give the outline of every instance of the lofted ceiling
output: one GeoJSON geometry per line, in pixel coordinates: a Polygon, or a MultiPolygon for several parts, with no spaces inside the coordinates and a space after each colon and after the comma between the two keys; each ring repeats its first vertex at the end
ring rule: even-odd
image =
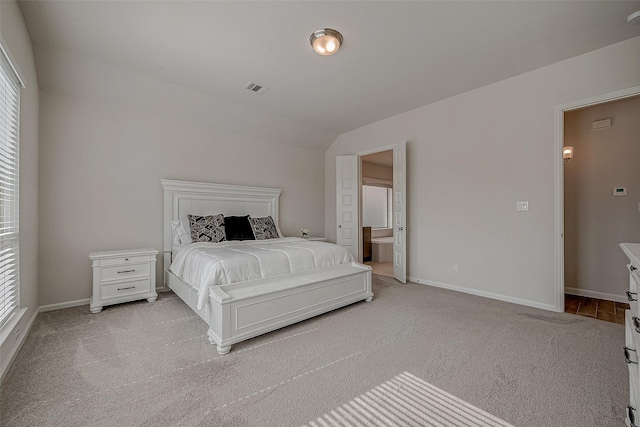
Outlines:
{"type": "MultiPolygon", "coordinates": [[[[273,115],[334,137],[320,138],[312,148],[326,150],[336,135],[439,100],[640,35],[640,25],[627,24],[626,17],[640,8],[639,1],[257,1],[19,1],[34,45],[77,55],[188,88],[258,113],[273,115]],[[344,44],[336,55],[325,57],[315,54],[308,42],[313,30],[326,27],[338,29],[344,35],[344,44]],[[270,88],[265,94],[255,94],[243,88],[250,81],[270,88]]],[[[39,76],[47,73],[36,56],[39,76]]]]}

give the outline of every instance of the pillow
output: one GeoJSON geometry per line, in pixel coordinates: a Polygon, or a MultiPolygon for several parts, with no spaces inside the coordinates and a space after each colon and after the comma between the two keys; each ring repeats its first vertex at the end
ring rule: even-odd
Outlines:
{"type": "Polygon", "coordinates": [[[191,234],[192,242],[212,242],[217,243],[225,240],[225,227],[224,216],[221,214],[213,216],[209,215],[210,216],[187,215],[189,222],[191,234]]]}
{"type": "Polygon", "coordinates": [[[229,241],[234,240],[255,240],[254,234],[251,225],[249,221],[249,216],[229,216],[224,218],[226,239],[229,241]]]}
{"type": "Polygon", "coordinates": [[[172,246],[182,245],[190,244],[192,241],[191,235],[187,232],[187,228],[182,220],[176,220],[172,221],[171,220],[171,224],[173,240],[172,246]]]}
{"type": "Polygon", "coordinates": [[[266,217],[254,218],[248,218],[256,240],[265,240],[270,239],[277,238],[281,237],[273,219],[270,215],[266,217]]]}

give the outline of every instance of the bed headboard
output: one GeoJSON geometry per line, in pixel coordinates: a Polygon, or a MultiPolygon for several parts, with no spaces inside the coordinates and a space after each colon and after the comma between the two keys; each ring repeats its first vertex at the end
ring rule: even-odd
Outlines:
{"type": "Polygon", "coordinates": [[[164,258],[164,270],[168,269],[171,261],[172,239],[171,221],[178,219],[187,221],[187,214],[204,215],[214,215],[222,212],[225,216],[238,215],[250,215],[255,217],[272,216],[276,224],[278,224],[279,210],[279,198],[282,190],[278,189],[196,182],[180,181],[161,179],[164,192],[164,220],[163,224],[164,236],[163,244],[164,258]]]}

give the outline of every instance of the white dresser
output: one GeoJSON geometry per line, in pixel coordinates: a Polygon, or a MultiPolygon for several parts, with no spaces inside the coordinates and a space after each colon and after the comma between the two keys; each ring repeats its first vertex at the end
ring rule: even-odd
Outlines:
{"type": "Polygon", "coordinates": [[[629,405],[627,406],[626,425],[633,427],[640,425],[640,372],[638,363],[640,360],[639,356],[640,352],[640,314],[638,310],[638,291],[640,288],[640,267],[640,244],[628,243],[619,244],[631,262],[627,266],[630,276],[629,285],[629,289],[626,293],[629,301],[630,309],[625,311],[625,338],[624,357],[629,369],[630,399],[629,405]]]}
{"type": "Polygon", "coordinates": [[[93,269],[93,293],[90,305],[90,312],[95,313],[100,312],[104,306],[137,300],[146,299],[149,303],[157,300],[156,283],[156,257],[158,250],[149,248],[139,249],[90,252],[93,269]]]}

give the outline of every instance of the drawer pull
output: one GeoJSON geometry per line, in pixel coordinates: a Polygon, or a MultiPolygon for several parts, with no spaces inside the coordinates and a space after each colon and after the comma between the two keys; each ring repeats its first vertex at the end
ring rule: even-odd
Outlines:
{"type": "Polygon", "coordinates": [[[635,328],[635,331],[639,333],[640,333],[640,326],[639,322],[640,320],[638,317],[634,316],[632,318],[635,328]]]}
{"type": "Polygon", "coordinates": [[[635,408],[630,405],[628,405],[627,408],[627,416],[629,420],[630,424],[630,426],[628,427],[639,427],[635,425],[635,416],[634,414],[635,408]]]}
{"type": "Polygon", "coordinates": [[[117,289],[118,291],[130,289],[134,289],[136,287],[134,286],[128,286],[130,287],[118,288],[117,289]]]}
{"type": "Polygon", "coordinates": [[[634,271],[638,269],[633,265],[630,266],[630,271],[634,271]]]}
{"type": "Polygon", "coordinates": [[[637,301],[637,299],[632,297],[632,295],[637,295],[637,293],[635,292],[627,291],[625,292],[626,294],[629,302],[630,301],[637,301]]]}
{"type": "Polygon", "coordinates": [[[637,354],[635,349],[633,349],[629,348],[625,346],[623,347],[624,351],[625,361],[627,364],[638,364],[638,362],[636,361],[631,360],[629,356],[630,356],[629,351],[632,351],[637,354]]]}
{"type": "Polygon", "coordinates": [[[125,273],[135,272],[137,270],[133,269],[132,270],[128,270],[120,271],[117,272],[118,274],[125,273]]]}

